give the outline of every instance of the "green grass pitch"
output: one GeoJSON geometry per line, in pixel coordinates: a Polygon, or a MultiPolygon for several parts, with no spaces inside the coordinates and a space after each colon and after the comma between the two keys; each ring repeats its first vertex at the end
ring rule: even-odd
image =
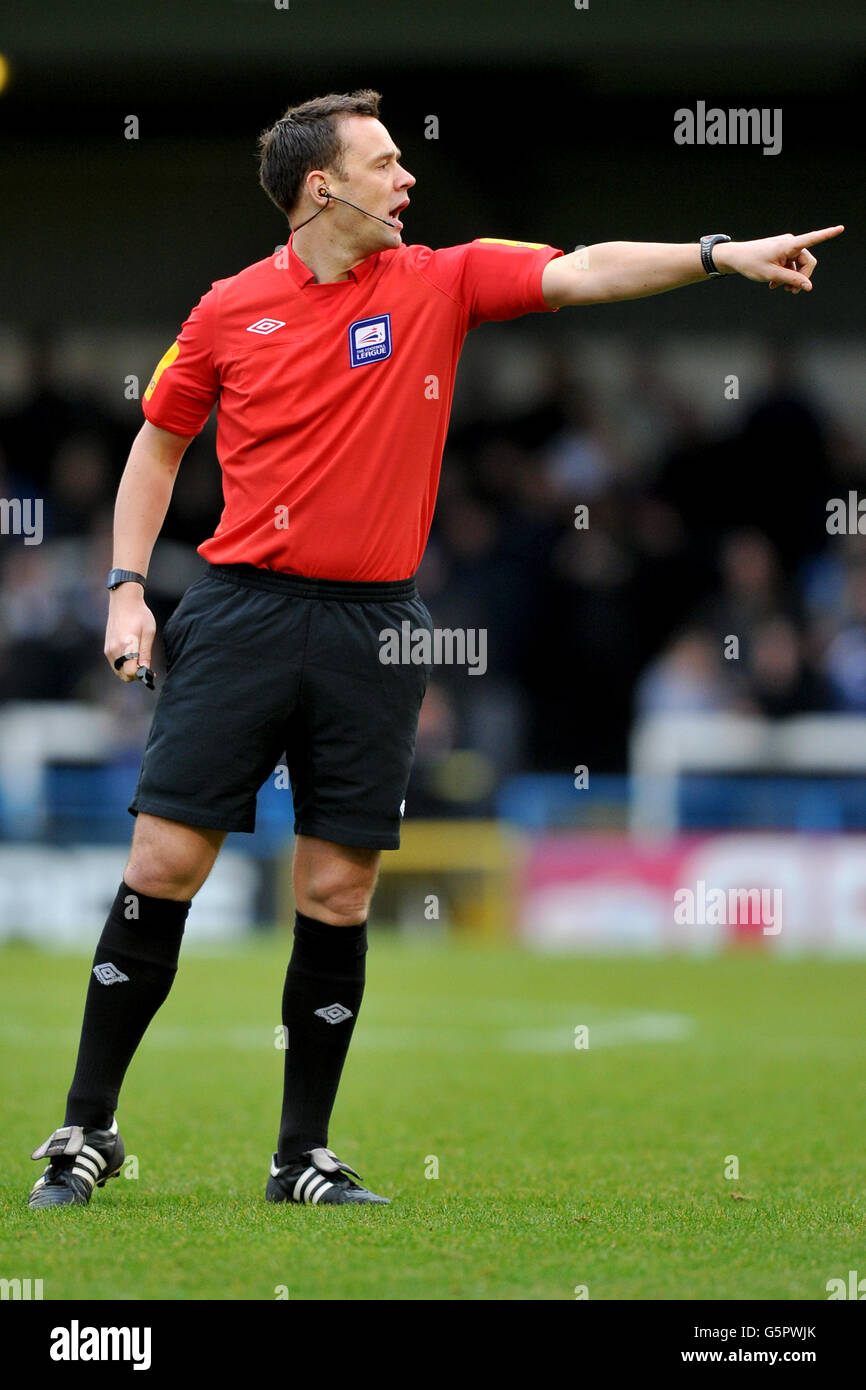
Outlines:
{"type": "Polygon", "coordinates": [[[117,1116],[139,1174],[110,1181],[87,1208],[29,1213],[25,1195],[41,1169],[28,1154],[59,1123],[74,1058],[89,960],[13,945],[0,951],[0,1039],[4,1096],[0,1204],[0,1277],[43,1279],[44,1299],[295,1300],[418,1299],[573,1300],[584,1287],[590,1300],[827,1299],[826,1280],[866,1269],[864,1111],[866,1107],[865,962],[771,961],[751,953],[701,959],[550,958],[527,953],[516,945],[422,944],[372,932],[367,991],[331,1127],[330,1146],[394,1201],[389,1208],[311,1208],[265,1204],[263,1191],[278,1118],[283,1054],[275,1045],[288,936],[283,932],[238,951],[205,954],[187,946],[175,988],[132,1065],[117,1116]]]}

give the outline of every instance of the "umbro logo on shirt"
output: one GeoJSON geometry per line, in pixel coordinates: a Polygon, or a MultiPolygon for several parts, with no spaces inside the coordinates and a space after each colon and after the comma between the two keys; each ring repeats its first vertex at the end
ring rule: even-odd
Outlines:
{"type": "Polygon", "coordinates": [[[260,319],[252,325],[248,326],[246,331],[263,335],[269,334],[281,327],[285,327],[287,322],[265,317],[260,319]]]}

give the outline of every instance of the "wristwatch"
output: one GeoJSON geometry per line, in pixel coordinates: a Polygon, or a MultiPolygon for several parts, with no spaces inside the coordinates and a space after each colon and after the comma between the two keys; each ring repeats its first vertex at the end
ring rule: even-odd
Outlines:
{"type": "Polygon", "coordinates": [[[701,255],[702,265],[708,276],[715,278],[720,276],[724,273],[716,268],[713,256],[713,247],[720,242],[729,242],[733,239],[727,234],[707,234],[700,238],[701,255]]]}
{"type": "Polygon", "coordinates": [[[128,582],[139,582],[144,589],[146,582],[146,577],[136,572],[115,568],[108,575],[106,587],[110,590],[114,590],[122,584],[128,582]]]}

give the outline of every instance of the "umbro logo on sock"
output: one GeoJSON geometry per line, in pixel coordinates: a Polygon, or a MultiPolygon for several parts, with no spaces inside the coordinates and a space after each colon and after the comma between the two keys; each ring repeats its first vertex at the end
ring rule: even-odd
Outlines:
{"type": "Polygon", "coordinates": [[[320,1017],[329,1023],[334,1024],[338,1023],[353,1016],[351,1011],[341,1004],[337,1003],[315,1010],[315,1015],[320,1017]]]}
{"type": "Polygon", "coordinates": [[[121,982],[128,982],[130,977],[121,971],[111,962],[100,964],[94,967],[92,973],[101,984],[106,985],[110,985],[121,982]]]}

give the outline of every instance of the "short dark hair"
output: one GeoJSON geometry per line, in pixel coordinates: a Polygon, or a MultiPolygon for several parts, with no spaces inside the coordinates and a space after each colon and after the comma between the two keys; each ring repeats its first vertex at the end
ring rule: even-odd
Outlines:
{"type": "Polygon", "coordinates": [[[362,89],[349,94],[328,94],[287,109],[283,116],[259,137],[260,183],[274,203],[288,215],[299,199],[305,177],[313,168],[331,168],[342,178],[345,148],[339,129],[339,117],[354,115],[378,117],[381,95],[372,89],[362,89]]]}

